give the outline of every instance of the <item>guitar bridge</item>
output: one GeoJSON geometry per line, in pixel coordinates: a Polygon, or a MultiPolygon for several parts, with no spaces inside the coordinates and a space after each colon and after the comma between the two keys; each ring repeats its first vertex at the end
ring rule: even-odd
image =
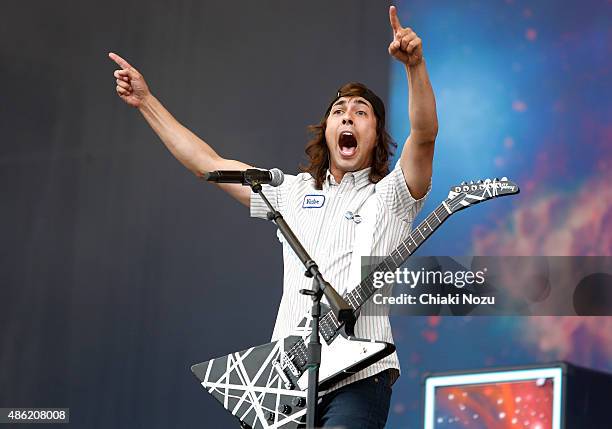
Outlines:
{"type": "Polygon", "coordinates": [[[293,389],[294,386],[290,379],[289,379],[278,361],[273,362],[273,366],[276,370],[284,384],[285,388],[289,390],[293,389]]]}
{"type": "Polygon", "coordinates": [[[281,352],[281,365],[283,369],[287,369],[296,377],[300,377],[300,373],[296,366],[293,363],[289,357],[284,351],[282,354],[281,352]]]}

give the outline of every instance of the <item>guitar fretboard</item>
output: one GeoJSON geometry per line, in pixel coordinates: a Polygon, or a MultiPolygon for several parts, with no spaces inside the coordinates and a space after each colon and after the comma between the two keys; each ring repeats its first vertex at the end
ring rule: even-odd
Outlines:
{"type": "MultiPolygon", "coordinates": [[[[415,252],[422,244],[452,213],[447,204],[443,202],[433,211],[415,228],[412,231],[407,238],[403,241],[384,259],[352,290],[342,296],[355,312],[379,289],[374,286],[374,272],[388,271],[393,272],[403,264],[409,256],[415,252]]],[[[332,312],[328,312],[320,320],[320,327],[321,333],[326,340],[331,339],[342,325],[336,318],[332,312]]]]}
{"type": "MultiPolygon", "coordinates": [[[[374,286],[374,273],[378,271],[394,271],[402,265],[410,255],[416,251],[422,244],[452,213],[452,205],[459,196],[452,200],[443,202],[422,221],[409,235],[406,239],[369,273],[354,289],[344,294],[343,297],[355,313],[378,289],[374,286]]],[[[319,324],[320,333],[326,341],[332,339],[337,331],[342,325],[330,310],[320,319],[319,324]]],[[[304,340],[300,340],[288,351],[298,366],[302,367],[306,366],[307,347],[304,340]]]]}

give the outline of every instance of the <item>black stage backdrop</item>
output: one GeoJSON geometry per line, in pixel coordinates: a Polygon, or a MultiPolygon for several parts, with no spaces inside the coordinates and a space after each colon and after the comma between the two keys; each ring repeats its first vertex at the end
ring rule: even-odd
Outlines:
{"type": "Polygon", "coordinates": [[[319,121],[330,98],[342,83],[353,80],[364,81],[387,100],[389,31],[387,2],[354,1],[266,2],[132,1],[116,2],[46,1],[3,2],[0,13],[0,120],[1,126],[0,171],[0,407],[71,407],[71,426],[82,428],[158,428],[235,427],[235,422],[199,385],[189,365],[269,341],[281,292],[282,257],[273,225],[249,218],[247,209],[213,187],[197,180],[169,154],[136,110],[128,107],[115,94],[114,65],[106,56],[112,50],[122,55],[143,73],[153,92],[180,121],[212,145],[222,156],[296,173],[307,138],[305,125],[319,121]]]}

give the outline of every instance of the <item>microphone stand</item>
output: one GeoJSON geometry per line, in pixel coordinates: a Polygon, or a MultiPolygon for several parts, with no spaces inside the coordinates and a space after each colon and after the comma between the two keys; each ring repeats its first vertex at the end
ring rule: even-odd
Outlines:
{"type": "Polygon", "coordinates": [[[267,215],[268,219],[275,223],[289,244],[306,268],[305,276],[313,279],[313,289],[302,289],[299,293],[311,296],[312,300],[311,318],[311,331],[307,351],[307,359],[308,377],[306,425],[307,429],[314,429],[317,415],[318,387],[319,371],[321,360],[321,344],[319,334],[319,321],[321,310],[320,300],[323,294],[326,296],[331,308],[338,321],[352,327],[356,321],[353,310],[345,301],[322,276],[316,263],[305,250],[280,213],[271,204],[263,193],[261,184],[257,182],[247,183],[255,193],[259,194],[270,210],[267,215]]]}

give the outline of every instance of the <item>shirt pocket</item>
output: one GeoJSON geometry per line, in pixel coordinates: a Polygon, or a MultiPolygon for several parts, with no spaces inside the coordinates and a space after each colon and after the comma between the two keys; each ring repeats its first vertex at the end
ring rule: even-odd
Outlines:
{"type": "Polygon", "coordinates": [[[329,255],[338,254],[352,253],[354,247],[356,234],[359,232],[358,224],[352,219],[348,219],[346,215],[342,215],[338,220],[332,224],[329,230],[329,242],[327,249],[329,255]]]}

